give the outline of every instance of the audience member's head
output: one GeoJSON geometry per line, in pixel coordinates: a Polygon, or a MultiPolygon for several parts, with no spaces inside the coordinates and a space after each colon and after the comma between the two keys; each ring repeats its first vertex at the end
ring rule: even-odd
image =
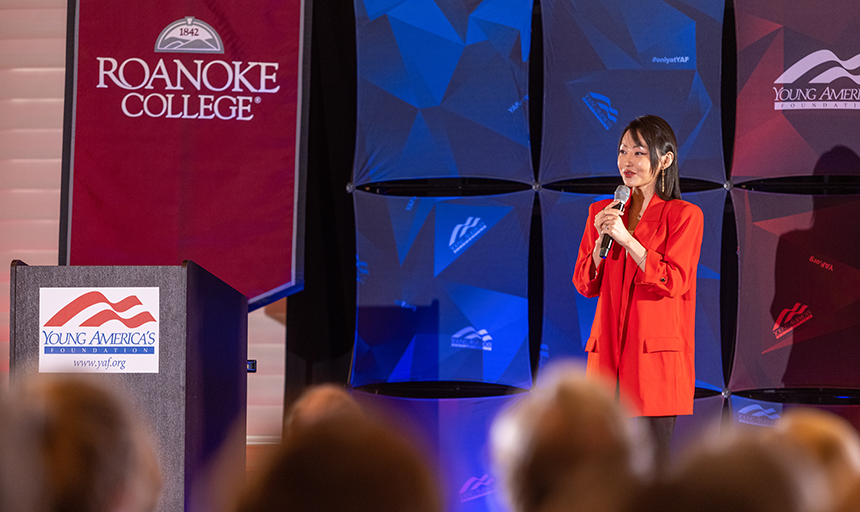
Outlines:
{"type": "Polygon", "coordinates": [[[284,430],[287,435],[298,429],[313,425],[320,420],[333,416],[360,414],[361,408],[351,395],[343,387],[332,384],[321,384],[307,388],[292,405],[285,415],[284,430]]]}
{"type": "Polygon", "coordinates": [[[860,479],[855,479],[848,487],[847,491],[837,502],[833,512],[860,512],[860,479]]]}
{"type": "Polygon", "coordinates": [[[398,432],[364,414],[345,413],[317,418],[312,427],[295,429],[285,437],[282,445],[258,480],[250,485],[238,508],[239,512],[271,512],[289,510],[308,512],[440,512],[442,508],[440,490],[435,477],[417,448],[398,432]]]}
{"type": "Polygon", "coordinates": [[[15,405],[9,399],[6,393],[0,393],[0,511],[23,512],[37,512],[45,509],[39,507],[43,481],[42,468],[34,456],[37,451],[36,440],[15,405]]]}
{"type": "Polygon", "coordinates": [[[836,501],[840,501],[860,475],[860,436],[848,421],[834,414],[816,408],[794,408],[786,411],[771,431],[771,440],[780,443],[787,443],[804,451],[818,462],[825,471],[832,495],[836,501]]]}
{"type": "Polygon", "coordinates": [[[147,433],[141,426],[142,419],[134,415],[123,399],[108,390],[108,381],[82,378],[41,375],[24,385],[17,396],[26,421],[37,444],[44,475],[43,497],[50,512],[147,512],[155,509],[161,486],[161,477],[156,455],[147,433]]]}
{"type": "Polygon", "coordinates": [[[491,429],[491,441],[495,462],[512,506],[516,512],[534,512],[549,506],[560,499],[572,506],[571,498],[583,506],[587,504],[593,510],[614,510],[622,503],[627,491],[634,485],[634,435],[629,418],[617,404],[611,392],[601,383],[586,379],[581,368],[565,364],[548,368],[539,388],[497,417],[491,429]]]}
{"type": "Polygon", "coordinates": [[[654,482],[633,499],[627,512],[686,512],[693,510],[700,512],[810,512],[825,510],[829,501],[819,467],[810,459],[797,451],[781,448],[777,444],[765,442],[758,433],[740,432],[712,436],[693,446],[679,458],[678,463],[665,478],[654,482]]]}

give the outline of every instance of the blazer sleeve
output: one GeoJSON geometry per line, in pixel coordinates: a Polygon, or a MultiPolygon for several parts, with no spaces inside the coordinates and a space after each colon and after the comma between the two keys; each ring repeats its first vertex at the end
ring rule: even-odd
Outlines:
{"type": "Polygon", "coordinates": [[[592,254],[598,234],[596,229],[593,224],[593,220],[598,210],[612,201],[602,201],[590,205],[584,232],[580,243],[572,281],[578,292],[584,296],[589,298],[597,296],[599,291],[603,265],[602,263],[595,269],[592,254]]]}
{"type": "MultiPolygon", "coordinates": [[[[647,247],[645,270],[637,272],[634,281],[637,285],[645,287],[653,293],[668,297],[681,296],[689,290],[695,279],[702,243],[704,221],[701,209],[694,204],[673,199],[670,203],[676,203],[664,217],[666,224],[666,236],[665,253],[660,253],[657,248],[647,247]]],[[[660,241],[655,238],[652,243],[656,244],[660,241]]]]}

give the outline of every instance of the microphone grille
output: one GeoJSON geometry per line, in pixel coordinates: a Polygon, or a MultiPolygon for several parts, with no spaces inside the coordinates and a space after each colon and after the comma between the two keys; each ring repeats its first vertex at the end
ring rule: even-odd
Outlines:
{"type": "Polygon", "coordinates": [[[629,200],[630,192],[630,188],[624,185],[619,185],[616,189],[614,196],[614,199],[619,201],[625,204],[629,200]]]}

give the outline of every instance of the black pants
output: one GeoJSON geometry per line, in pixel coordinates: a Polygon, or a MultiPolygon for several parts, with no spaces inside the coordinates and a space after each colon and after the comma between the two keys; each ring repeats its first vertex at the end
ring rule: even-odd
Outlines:
{"type": "Polygon", "coordinates": [[[661,472],[668,468],[670,460],[671,439],[675,427],[677,416],[645,416],[639,418],[639,425],[640,431],[644,431],[650,437],[654,450],[654,464],[657,471],[661,472]]]}

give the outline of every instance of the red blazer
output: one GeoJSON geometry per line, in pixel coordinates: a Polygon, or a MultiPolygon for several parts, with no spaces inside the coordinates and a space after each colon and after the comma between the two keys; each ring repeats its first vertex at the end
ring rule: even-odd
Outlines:
{"type": "MultiPolygon", "coordinates": [[[[617,242],[594,274],[592,253],[598,233],[593,224],[595,214],[612,201],[606,200],[591,204],[572,280],[578,291],[586,297],[599,296],[594,322],[587,344],[587,376],[603,376],[613,382],[618,381],[621,399],[636,415],[657,416],[692,414],[695,383],[695,363],[694,350],[696,277],[703,233],[703,214],[696,205],[682,200],[665,201],[654,195],[632,234],[647,250],[644,273],[617,242]]],[[[622,218],[627,223],[627,213],[622,218]]]]}

